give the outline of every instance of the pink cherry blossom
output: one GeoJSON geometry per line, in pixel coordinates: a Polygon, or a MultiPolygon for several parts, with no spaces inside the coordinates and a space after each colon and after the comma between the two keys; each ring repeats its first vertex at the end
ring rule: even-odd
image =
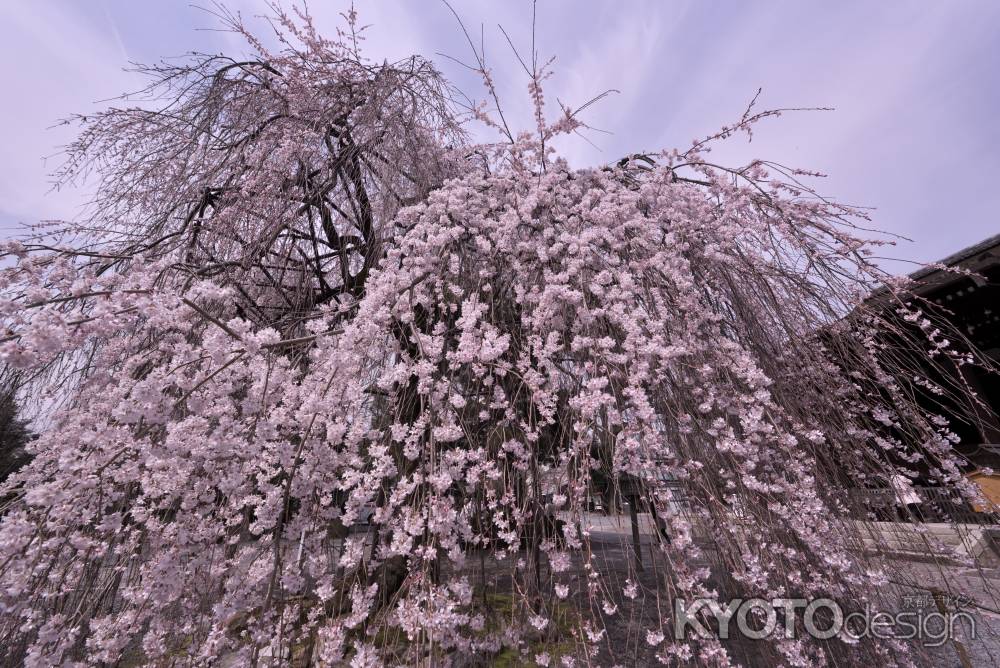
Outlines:
{"type": "MultiPolygon", "coordinates": [[[[320,36],[306,11],[273,10],[280,49],[269,50],[233,15],[220,8],[222,21],[248,42],[248,60],[208,55],[150,67],[152,102],[128,102],[86,119],[59,178],[97,180],[92,214],[41,237],[3,243],[0,360],[45,418],[30,465],[5,482],[0,535],[0,644],[28,666],[114,664],[130,655],[146,663],[280,663],[301,650],[323,665],[424,665],[450,653],[493,655],[525,646],[571,606],[581,657],[610,639],[601,616],[656,605],[657,624],[637,635],[672,659],[715,665],[732,661],[719,642],[663,643],[673,598],[719,597],[705,555],[713,554],[747,596],[877,596],[886,579],[847,538],[859,538],[836,491],[911,467],[941,486],[971,499],[947,420],[915,399],[915,388],[973,402],[968,389],[933,380],[954,366],[993,364],[911,301],[906,283],[891,278],[866,258],[879,243],[858,236],[866,214],[811,191],[801,172],[762,160],[730,169],[708,159],[711,146],[780,112],[754,112],[687,149],[632,156],[604,168],[577,168],[557,154],[552,139],[586,127],[567,106],[551,122],[542,85],[550,70],[532,65],[528,95],[536,128],[516,134],[492,103],[459,103],[451,85],[422,57],[380,65],[360,55],[364,31],[351,11],[336,35],[320,36]],[[656,511],[670,540],[656,542],[658,591],[633,572],[610,572],[595,561],[586,503],[594,492],[617,498],[627,479],[642,488],[643,515],[656,511]],[[486,573],[504,573],[509,602],[499,622],[485,586],[486,573]],[[476,120],[499,132],[497,142],[473,144],[463,124],[476,120]],[[686,493],[682,513],[665,482],[686,493]]],[[[791,664],[844,662],[827,646],[806,640],[772,645],[791,664]]],[[[866,640],[841,649],[855,661],[906,662],[908,647],[866,640]]],[[[492,77],[476,51],[488,98],[498,100],[492,77]]],[[[541,666],[553,661],[552,648],[532,654],[541,666]]]]}

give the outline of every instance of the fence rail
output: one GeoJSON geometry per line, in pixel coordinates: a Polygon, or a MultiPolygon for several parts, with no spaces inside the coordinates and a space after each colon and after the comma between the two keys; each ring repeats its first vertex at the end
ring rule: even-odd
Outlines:
{"type": "Polygon", "coordinates": [[[913,519],[929,522],[948,522],[966,524],[997,524],[997,512],[982,512],[974,508],[957,492],[938,487],[911,487],[912,491],[919,499],[919,503],[904,504],[897,491],[889,488],[871,489],[859,488],[841,490],[830,495],[846,503],[849,511],[855,518],[882,521],[908,520],[913,519]]]}

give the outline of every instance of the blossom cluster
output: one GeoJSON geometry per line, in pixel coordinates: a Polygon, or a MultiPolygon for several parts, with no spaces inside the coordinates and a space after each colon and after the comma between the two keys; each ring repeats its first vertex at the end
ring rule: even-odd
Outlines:
{"type": "MultiPolygon", "coordinates": [[[[553,631],[567,601],[580,613],[570,632],[583,653],[598,654],[607,620],[647,592],[632,572],[624,585],[592,558],[586,501],[601,480],[612,497],[625,480],[637,482],[671,538],[657,546],[666,565],[663,597],[717,597],[704,555],[714,550],[739,585],[756,597],[874,595],[882,576],[859,561],[830,484],[847,479],[860,484],[887,470],[887,452],[944,484],[959,485],[948,424],[912,400],[884,332],[908,332],[915,355],[961,357],[890,284],[899,312],[863,300],[886,277],[865,259],[866,244],[843,223],[858,212],[813,196],[780,167],[759,162],[739,171],[708,164],[702,145],[595,169],[574,169],[547,147],[540,76],[531,83],[540,133],[470,150],[462,160],[441,146],[442,164],[460,165],[408,207],[386,208],[375,232],[362,221],[338,250],[340,263],[273,281],[263,250],[317,201],[309,198],[281,223],[247,213],[264,201],[277,216],[290,180],[321,149],[290,133],[276,152],[242,154],[254,169],[228,205],[176,234],[190,242],[118,265],[112,243],[96,265],[90,253],[6,245],[16,263],[1,270],[2,362],[60,400],[49,425],[31,446],[35,460],[6,485],[13,498],[0,520],[0,639],[22,648],[27,666],[114,662],[131,652],[154,664],[182,654],[194,662],[283,660],[305,650],[325,664],[377,665],[464,653],[497,653],[553,631]],[[496,624],[475,567],[486,558],[509,577],[511,604],[504,624],[496,624]],[[694,512],[674,512],[662,481],[682,484],[694,512]],[[221,269],[192,279],[186,268],[197,258],[221,269]],[[279,306],[283,288],[296,295],[279,318],[259,315],[279,306]],[[711,526],[710,545],[697,532],[711,526]]],[[[704,638],[672,644],[665,617],[642,635],[664,660],[729,661],[725,647],[704,638]]],[[[830,648],[804,641],[775,641],[775,652],[788,664],[821,663],[830,648]]],[[[318,70],[278,61],[296,90],[324,89],[318,70]]],[[[903,646],[861,644],[843,651],[889,660],[906,656],[903,646]]],[[[311,238],[291,235],[280,249],[308,254],[311,238]]],[[[291,115],[310,116],[309,95],[290,96],[291,115]]],[[[312,49],[334,48],[306,29],[299,30],[312,49]]],[[[356,181],[344,202],[363,207],[356,181]]]]}

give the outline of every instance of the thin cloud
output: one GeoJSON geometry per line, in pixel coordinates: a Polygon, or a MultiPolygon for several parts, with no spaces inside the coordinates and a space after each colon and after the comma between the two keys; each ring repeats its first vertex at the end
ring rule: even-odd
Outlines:
{"type": "MultiPolygon", "coordinates": [[[[545,93],[554,114],[556,97],[572,107],[611,87],[622,91],[588,110],[583,120],[609,134],[590,133],[596,148],[575,137],[558,144],[575,166],[608,163],[630,152],[684,145],[737,118],[758,87],[764,87],[763,106],[833,106],[835,113],[789,115],[760,127],[751,146],[738,140],[716,150],[717,159],[738,162],[754,157],[771,158],[831,174],[821,189],[843,201],[876,207],[874,226],[917,240],[894,251],[908,259],[933,260],[997,231],[994,213],[1000,205],[1000,193],[991,183],[1000,166],[1000,130],[994,121],[1000,93],[993,63],[1000,59],[1000,5],[991,2],[806,4],[787,2],[640,2],[624,4],[551,0],[538,3],[537,46],[541,57],[557,56],[545,93]]],[[[3,85],[17,103],[0,109],[6,158],[0,166],[0,222],[72,215],[72,195],[46,195],[48,167],[39,159],[72,135],[43,130],[57,118],[133,87],[120,71],[129,55],[144,60],[185,53],[195,40],[201,50],[230,51],[244,49],[232,34],[194,31],[212,24],[209,16],[184,4],[143,9],[115,0],[91,2],[0,3],[0,17],[10,28],[0,56],[18,66],[5,68],[3,85]]],[[[365,47],[374,60],[402,58],[413,53],[427,55],[470,96],[485,96],[474,76],[437,52],[467,60],[470,54],[464,36],[444,3],[387,1],[358,6],[361,22],[373,24],[365,47]]],[[[501,23],[524,55],[530,51],[532,3],[454,2],[478,47],[481,28],[511,124],[530,131],[533,125],[525,75],[496,26],[501,23]]],[[[321,30],[335,30],[349,1],[310,4],[321,30]]],[[[264,0],[237,0],[226,3],[249,18],[269,12],[264,0]]]]}

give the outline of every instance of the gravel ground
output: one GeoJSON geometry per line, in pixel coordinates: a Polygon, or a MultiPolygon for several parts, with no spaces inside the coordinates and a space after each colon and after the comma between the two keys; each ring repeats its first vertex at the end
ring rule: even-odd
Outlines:
{"type": "MultiPolygon", "coordinates": [[[[897,579],[885,589],[882,609],[889,613],[907,612],[919,619],[929,617],[930,637],[913,645],[916,660],[928,665],[960,668],[1000,666],[1000,569],[995,559],[990,567],[972,568],[889,557],[888,567],[897,579]],[[949,613],[966,613],[955,627],[955,640],[940,637],[938,599],[949,613]]],[[[606,579],[620,589],[628,577],[639,583],[640,595],[631,601],[619,593],[613,602],[619,609],[618,615],[602,616],[608,636],[595,665],[650,666],[661,665],[656,659],[654,649],[645,642],[645,630],[656,627],[662,611],[670,610],[669,602],[657,600],[658,580],[662,576],[654,556],[653,538],[644,530],[642,537],[645,569],[637,574],[632,566],[633,555],[628,527],[604,527],[592,533],[594,559],[606,579]]],[[[726,641],[724,645],[734,661],[746,666],[771,666],[779,664],[779,657],[768,655],[768,643],[742,639],[726,641]]],[[[713,578],[723,597],[727,597],[726,574],[713,567],[713,578]]],[[[581,606],[589,605],[584,597],[575,602],[581,606]]]]}
{"type": "MultiPolygon", "coordinates": [[[[988,567],[976,569],[888,557],[887,565],[894,574],[894,582],[886,587],[881,608],[888,612],[935,613],[939,609],[932,592],[943,592],[942,599],[948,611],[960,611],[972,618],[972,626],[959,624],[955,640],[941,640],[938,647],[931,640],[914,646],[917,661],[928,666],[951,668],[1000,666],[1000,560],[996,560],[988,567]]],[[[664,563],[654,545],[653,527],[647,518],[640,518],[644,569],[635,570],[629,523],[595,516],[591,533],[593,561],[607,587],[608,602],[618,608],[616,614],[608,615],[597,608],[590,613],[601,618],[606,633],[597,656],[588,665],[642,667],[662,665],[656,658],[656,649],[646,641],[647,630],[657,628],[673,607],[663,594],[662,583],[664,563]],[[623,592],[629,582],[636,585],[637,597],[629,598],[623,592]]],[[[772,666],[781,664],[781,657],[770,654],[770,643],[738,638],[723,642],[733,661],[745,666],[772,666]]],[[[515,666],[533,666],[537,664],[507,653],[501,662],[484,657],[456,657],[455,668],[479,668],[492,665],[515,666]]],[[[494,563],[487,567],[486,579],[495,593],[510,592],[510,564],[494,563]]],[[[727,574],[707,561],[703,565],[712,568],[714,583],[723,599],[736,594],[729,586],[727,574]]],[[[563,602],[568,609],[586,610],[592,604],[582,592],[563,602]]],[[[574,590],[582,591],[583,570],[579,567],[559,576],[577,580],[574,590]]],[[[529,650],[524,659],[533,659],[534,650],[529,650]]],[[[479,574],[470,573],[472,581],[478,581],[479,574]]],[[[873,564],[886,559],[873,557],[873,564]]],[[[588,664],[578,660],[576,666],[588,664]]]]}
{"type": "MultiPolygon", "coordinates": [[[[936,607],[933,595],[929,593],[929,589],[941,591],[949,609],[957,609],[967,613],[973,618],[974,626],[963,624],[959,626],[958,639],[962,645],[972,666],[1000,666],[1000,582],[1000,568],[993,567],[976,569],[957,566],[947,566],[911,561],[898,561],[894,563],[906,577],[911,586],[901,588],[904,607],[936,607]]],[[[952,643],[946,643],[933,655],[936,660],[935,665],[959,668],[963,667],[958,648],[952,643]]]]}

